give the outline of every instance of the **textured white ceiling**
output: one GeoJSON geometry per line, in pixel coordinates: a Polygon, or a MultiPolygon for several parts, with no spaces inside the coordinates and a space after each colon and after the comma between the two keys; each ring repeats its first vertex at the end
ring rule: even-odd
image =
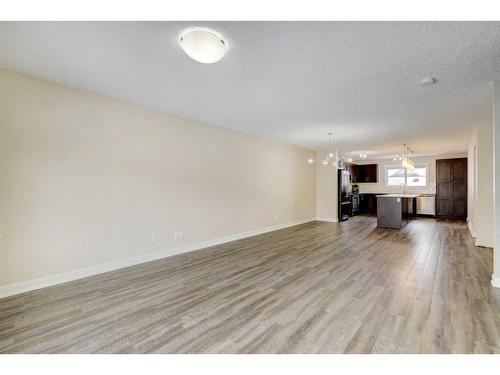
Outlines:
{"type": "Polygon", "coordinates": [[[335,146],[346,156],[355,156],[362,151],[375,158],[399,153],[402,143],[411,143],[418,154],[432,154],[465,151],[472,127],[491,118],[490,92],[486,82],[500,78],[500,22],[40,22],[36,23],[0,22],[0,67],[12,70],[224,127],[264,136],[316,150],[327,149],[327,131],[333,131],[335,146]],[[229,43],[229,52],[219,63],[207,65],[195,63],[178,46],[178,33],[192,26],[210,27],[223,35],[229,43]],[[437,85],[425,87],[419,85],[421,78],[435,76],[439,81],[437,85]]]}

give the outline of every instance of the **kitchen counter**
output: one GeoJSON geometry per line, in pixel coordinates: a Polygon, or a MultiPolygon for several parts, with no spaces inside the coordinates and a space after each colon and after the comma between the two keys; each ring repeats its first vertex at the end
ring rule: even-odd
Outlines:
{"type": "Polygon", "coordinates": [[[409,203],[413,203],[413,212],[416,212],[416,199],[420,194],[401,193],[399,194],[395,194],[377,195],[377,227],[383,227],[400,229],[408,224],[410,214],[409,213],[409,203]]]}
{"type": "Polygon", "coordinates": [[[349,198],[351,202],[352,211],[351,215],[368,214],[377,215],[377,209],[379,197],[386,199],[391,198],[406,198],[409,202],[409,208],[411,213],[414,214],[417,212],[417,200],[425,195],[429,195],[426,192],[425,194],[418,192],[408,192],[404,193],[400,192],[383,192],[380,191],[376,192],[360,192],[356,194],[349,193],[349,198]]]}

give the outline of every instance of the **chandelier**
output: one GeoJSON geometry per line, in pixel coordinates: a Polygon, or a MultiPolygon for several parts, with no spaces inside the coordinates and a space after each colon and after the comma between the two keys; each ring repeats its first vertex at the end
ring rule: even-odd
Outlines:
{"type": "Polygon", "coordinates": [[[413,151],[407,144],[403,144],[403,153],[401,159],[402,167],[403,167],[408,170],[413,170],[415,169],[415,165],[413,159],[413,151]]]}
{"type": "Polygon", "coordinates": [[[329,148],[330,150],[327,155],[324,159],[314,159],[312,158],[308,159],[308,163],[312,164],[315,163],[320,163],[323,165],[328,166],[337,167],[338,163],[338,155],[337,151],[333,151],[333,134],[332,132],[328,132],[327,134],[329,138],[329,148]]]}

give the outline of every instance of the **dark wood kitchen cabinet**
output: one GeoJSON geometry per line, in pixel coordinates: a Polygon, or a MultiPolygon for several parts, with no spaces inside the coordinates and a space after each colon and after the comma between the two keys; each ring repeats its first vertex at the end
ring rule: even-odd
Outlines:
{"type": "Polygon", "coordinates": [[[359,194],[359,211],[360,213],[377,215],[377,201],[376,194],[364,193],[366,194],[359,194]]]}
{"type": "Polygon", "coordinates": [[[436,216],[444,218],[458,219],[465,220],[467,216],[467,158],[458,158],[456,159],[440,159],[436,160],[436,216]]]}
{"type": "Polygon", "coordinates": [[[357,165],[357,182],[359,182],[376,183],[378,180],[378,165],[376,164],[367,164],[363,165],[357,165]]]}
{"type": "Polygon", "coordinates": [[[345,169],[350,172],[350,183],[359,183],[363,182],[374,183],[378,181],[378,164],[369,164],[361,165],[349,163],[345,163],[345,169]]]}
{"type": "Polygon", "coordinates": [[[349,163],[346,163],[345,166],[346,166],[345,169],[350,172],[350,182],[352,183],[354,183],[358,182],[358,165],[349,163]]]}

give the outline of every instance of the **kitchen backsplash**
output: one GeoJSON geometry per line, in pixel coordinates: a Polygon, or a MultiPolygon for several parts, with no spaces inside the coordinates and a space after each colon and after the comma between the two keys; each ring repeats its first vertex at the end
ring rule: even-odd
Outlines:
{"type": "MultiPolygon", "coordinates": [[[[382,183],[357,183],[360,193],[398,193],[403,192],[403,187],[397,186],[388,186],[382,183]]],[[[430,181],[427,187],[406,187],[406,192],[412,193],[427,194],[436,194],[436,181],[430,181]]]]}

